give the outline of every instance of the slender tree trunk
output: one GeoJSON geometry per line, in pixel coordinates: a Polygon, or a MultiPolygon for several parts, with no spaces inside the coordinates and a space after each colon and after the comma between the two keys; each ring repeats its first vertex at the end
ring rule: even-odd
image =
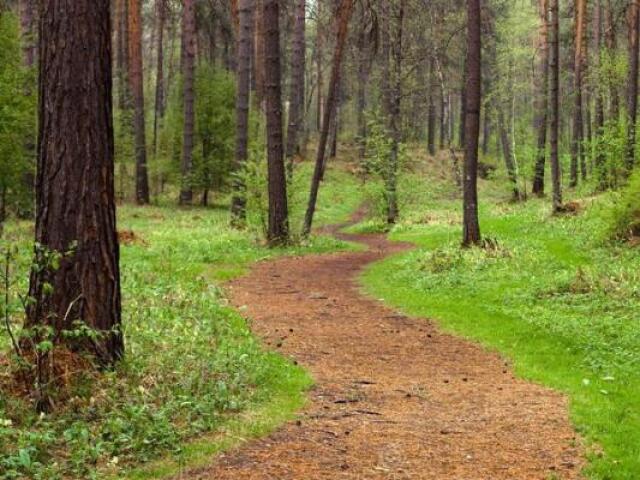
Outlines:
{"type": "MultiPolygon", "coordinates": [[[[595,26],[595,46],[597,69],[600,69],[602,62],[601,62],[603,38],[603,23],[602,19],[603,15],[601,0],[596,0],[594,20],[595,26]]],[[[597,84],[596,88],[595,111],[595,119],[596,135],[598,139],[598,143],[604,134],[604,103],[603,92],[601,86],[597,84]]],[[[598,188],[603,191],[606,187],[606,159],[601,147],[596,143],[595,169],[598,180],[598,188]]]]}
{"type": "Polygon", "coordinates": [[[318,131],[320,132],[322,128],[322,123],[324,115],[323,108],[323,96],[324,86],[322,65],[323,55],[323,34],[321,26],[322,16],[322,10],[323,0],[318,0],[316,4],[317,12],[316,19],[316,61],[317,83],[317,119],[316,123],[318,131]]]}
{"type": "Polygon", "coordinates": [[[626,162],[627,175],[631,172],[635,164],[635,152],[636,130],[638,83],[639,25],[639,21],[640,17],[638,9],[638,0],[632,0],[628,8],[629,40],[629,58],[627,102],[627,131],[626,162]]]}
{"type": "Polygon", "coordinates": [[[467,0],[467,45],[466,70],[465,139],[465,151],[463,181],[463,236],[462,245],[467,246],[479,244],[481,239],[478,214],[477,177],[478,151],[481,101],[481,15],[480,0],[467,0]]]}
{"type": "Polygon", "coordinates": [[[584,134],[582,100],[583,49],[584,29],[586,10],[586,0],[576,0],[576,6],[574,32],[574,99],[573,122],[573,132],[571,142],[571,152],[570,187],[575,187],[578,182],[578,168],[581,156],[583,155],[583,149],[582,145],[584,134]]]}
{"type": "Polygon", "coordinates": [[[289,238],[289,230],[285,167],[284,162],[282,116],[280,31],[279,19],[280,15],[279,0],[264,0],[263,18],[264,24],[265,84],[268,160],[269,221],[267,235],[270,245],[279,245],[287,243],[289,238]]]}
{"type": "Polygon", "coordinates": [[[166,0],[156,0],[156,12],[157,26],[156,47],[157,51],[156,76],[155,102],[154,107],[153,145],[153,154],[157,157],[158,151],[158,133],[161,119],[164,117],[164,34],[167,10],[166,0]]]}
{"type": "Polygon", "coordinates": [[[181,168],[182,172],[182,182],[180,194],[180,205],[190,205],[193,200],[192,182],[193,158],[194,132],[195,114],[194,110],[195,94],[194,88],[195,72],[195,0],[184,0],[182,33],[183,43],[182,49],[183,63],[183,73],[184,91],[183,95],[184,111],[184,122],[182,156],[181,168]]]}
{"type": "Polygon", "coordinates": [[[433,156],[436,154],[436,125],[437,121],[436,110],[436,104],[434,92],[435,74],[435,60],[432,56],[429,63],[428,86],[427,85],[428,91],[427,95],[428,97],[428,109],[427,142],[429,154],[433,156]]]}
{"type": "Polygon", "coordinates": [[[292,40],[291,67],[291,80],[289,100],[290,104],[286,151],[288,175],[291,177],[293,172],[295,155],[300,153],[299,142],[299,135],[303,128],[303,116],[305,93],[304,95],[305,83],[305,55],[306,47],[305,40],[306,0],[295,0],[294,5],[294,20],[292,40]]]}
{"type": "Polygon", "coordinates": [[[358,33],[357,47],[358,57],[357,108],[357,121],[358,135],[359,157],[362,161],[365,157],[366,153],[366,146],[367,128],[365,116],[365,112],[367,108],[367,100],[366,96],[369,73],[369,61],[368,57],[369,51],[366,44],[365,31],[365,22],[363,17],[358,33]]]}
{"type": "MultiPolygon", "coordinates": [[[[102,365],[111,365],[122,357],[124,351],[121,330],[121,311],[118,239],[116,229],[114,185],[114,143],[112,117],[111,25],[109,0],[42,0],[39,39],[40,63],[36,234],[36,263],[43,267],[31,270],[29,297],[35,300],[27,307],[26,328],[49,325],[53,329],[56,342],[67,342],[72,348],[84,350],[94,355],[102,365]],[[73,322],[79,320],[101,334],[90,341],[72,340],[62,335],[62,330],[74,330],[73,322]],[[57,269],[47,265],[44,259],[50,251],[65,252],[57,269]]],[[[39,355],[39,366],[46,370],[49,358],[39,355]]],[[[39,408],[45,411],[49,406],[41,396],[39,408]]]]}
{"type": "Polygon", "coordinates": [[[249,124],[250,85],[251,63],[251,46],[253,35],[253,0],[239,0],[238,6],[239,28],[237,39],[237,83],[236,106],[236,128],[235,173],[233,180],[233,193],[231,205],[232,225],[242,225],[245,220],[246,195],[244,182],[241,174],[248,158],[249,124]]]}
{"type": "Polygon", "coordinates": [[[149,190],[147,166],[144,99],[142,46],[142,29],[141,6],[140,0],[128,0],[129,4],[128,29],[129,37],[129,87],[133,98],[134,114],[134,122],[133,122],[135,141],[136,169],[136,203],[143,205],[149,203],[149,190]]]}
{"type": "Polygon", "coordinates": [[[534,176],[532,184],[532,193],[538,196],[544,196],[544,185],[546,154],[547,132],[548,128],[549,68],[549,0],[539,0],[540,28],[538,37],[538,41],[540,53],[539,58],[537,98],[536,126],[537,134],[537,141],[536,160],[534,170],[534,176]]]}
{"type": "MultiPolygon", "coordinates": [[[[607,0],[607,5],[605,18],[606,24],[606,36],[605,34],[607,48],[611,55],[615,55],[617,51],[617,45],[616,26],[614,20],[614,12],[612,4],[612,0],[607,0]]],[[[615,81],[609,82],[611,102],[611,107],[610,116],[612,120],[618,121],[620,116],[620,104],[618,88],[615,81]]]]}
{"type": "Polygon", "coordinates": [[[263,105],[265,92],[265,64],[264,59],[265,53],[263,11],[264,11],[263,0],[255,0],[254,21],[254,30],[255,34],[254,47],[254,51],[255,57],[253,63],[254,67],[255,87],[255,103],[259,109],[263,109],[263,105]]]}
{"type": "Polygon", "coordinates": [[[550,4],[551,25],[550,64],[550,101],[551,105],[550,134],[550,157],[553,194],[553,209],[555,213],[560,210],[562,206],[562,196],[561,173],[558,151],[559,121],[559,9],[558,0],[549,0],[550,4]]]}
{"type": "Polygon", "coordinates": [[[503,108],[498,108],[498,123],[500,133],[500,137],[507,174],[512,187],[513,199],[516,200],[520,200],[521,196],[519,188],[514,156],[513,154],[512,143],[509,134],[509,129],[505,119],[503,108]]]}
{"type": "Polygon", "coordinates": [[[354,0],[342,0],[338,11],[336,20],[338,24],[335,50],[333,60],[332,72],[330,81],[328,94],[324,111],[314,171],[311,184],[310,193],[303,229],[303,236],[307,236],[310,234],[313,221],[320,182],[322,177],[324,161],[331,120],[335,110],[336,104],[337,87],[339,80],[341,66],[348,30],[349,21],[351,17],[354,5],[354,0]]]}

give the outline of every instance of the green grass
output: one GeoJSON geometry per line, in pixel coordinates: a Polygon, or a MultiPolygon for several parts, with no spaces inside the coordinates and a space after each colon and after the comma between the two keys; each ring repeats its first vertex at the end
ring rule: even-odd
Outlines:
{"type": "MultiPolygon", "coordinates": [[[[571,416],[577,431],[588,441],[590,462],[584,473],[590,479],[638,479],[640,472],[640,261],[638,251],[623,245],[611,245],[602,241],[612,200],[606,196],[591,201],[586,213],[571,217],[551,217],[548,201],[532,200],[523,204],[506,203],[507,191],[494,182],[482,184],[480,210],[483,233],[497,240],[496,250],[460,249],[460,202],[453,198],[451,188],[436,183],[435,187],[415,174],[404,179],[406,185],[420,185],[404,206],[404,219],[390,234],[391,239],[413,242],[417,249],[373,265],[362,277],[367,292],[410,314],[434,319],[443,329],[478,341],[512,359],[518,376],[564,391],[570,398],[571,416]]],[[[371,222],[360,228],[371,230],[371,222]]]]}
{"type": "MultiPolygon", "coordinates": [[[[263,435],[294,415],[304,402],[306,390],[313,382],[304,370],[278,354],[266,351],[252,334],[248,322],[227,304],[219,284],[245,272],[252,263],[281,255],[327,252],[355,247],[328,237],[314,237],[286,248],[267,249],[256,225],[240,232],[229,228],[227,207],[177,209],[173,206],[137,207],[127,205],[118,209],[118,230],[132,230],[136,242],[121,247],[121,260],[126,358],[115,372],[98,375],[82,374],[70,387],[71,400],[61,402],[53,415],[38,417],[29,403],[10,395],[0,395],[0,479],[105,478],[155,479],[178,472],[182,467],[210,462],[214,453],[234,446],[246,438],[263,435]]],[[[343,222],[358,205],[357,184],[346,172],[336,168],[329,172],[319,200],[317,224],[343,222]]],[[[9,222],[2,242],[16,247],[13,294],[11,306],[14,328],[18,331],[22,314],[16,294],[26,290],[33,228],[29,222],[9,222]]],[[[302,184],[306,185],[310,169],[307,164],[298,171],[300,190],[293,189],[291,210],[293,229],[300,223],[304,209],[302,184]]],[[[0,350],[9,348],[6,332],[0,331],[0,350]]],[[[7,366],[0,366],[0,376],[7,373],[7,366]]]]}

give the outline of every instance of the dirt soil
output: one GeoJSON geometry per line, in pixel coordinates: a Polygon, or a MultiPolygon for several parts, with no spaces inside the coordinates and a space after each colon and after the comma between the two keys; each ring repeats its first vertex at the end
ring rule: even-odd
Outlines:
{"type": "Polygon", "coordinates": [[[311,372],[317,384],[310,393],[308,403],[297,419],[265,438],[251,442],[216,459],[214,465],[182,474],[180,478],[225,480],[406,479],[471,479],[579,479],[584,456],[580,441],[570,425],[566,397],[547,388],[515,378],[506,360],[469,341],[442,333],[428,320],[404,316],[362,293],[356,278],[367,265],[410,246],[388,242],[383,235],[337,235],[343,238],[367,244],[368,251],[278,259],[257,264],[248,276],[232,282],[228,290],[232,303],[243,310],[267,345],[296,360],[311,372]]]}

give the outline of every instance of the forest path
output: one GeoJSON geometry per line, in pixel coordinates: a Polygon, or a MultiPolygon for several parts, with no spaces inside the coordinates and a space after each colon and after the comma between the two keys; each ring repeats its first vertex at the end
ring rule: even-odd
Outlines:
{"type": "Polygon", "coordinates": [[[254,331],[268,344],[296,360],[311,372],[317,383],[298,421],[291,422],[265,438],[251,442],[220,456],[214,465],[185,473],[179,478],[227,480],[254,479],[284,480],[347,479],[444,479],[469,480],[579,478],[583,455],[568,418],[566,397],[546,388],[514,378],[510,368],[501,357],[465,340],[440,332],[430,321],[405,317],[362,294],[356,278],[368,264],[410,247],[406,245],[388,242],[383,235],[339,235],[335,226],[329,233],[369,246],[367,251],[278,259],[257,264],[248,276],[231,282],[228,289],[233,305],[246,307],[246,315],[252,319],[254,331]]]}

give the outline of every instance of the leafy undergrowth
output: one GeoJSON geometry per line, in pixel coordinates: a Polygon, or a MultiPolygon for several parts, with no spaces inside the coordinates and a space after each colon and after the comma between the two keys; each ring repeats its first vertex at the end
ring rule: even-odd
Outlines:
{"type": "MultiPolygon", "coordinates": [[[[252,230],[236,231],[228,227],[227,207],[180,209],[173,207],[119,208],[119,228],[122,240],[121,257],[126,358],[114,372],[97,375],[81,375],[69,385],[71,399],[50,415],[35,415],[31,402],[5,391],[0,398],[0,479],[123,478],[128,470],[131,479],[156,478],[179,471],[181,466],[210,461],[210,455],[246,438],[267,432],[286,419],[304,403],[304,392],[312,383],[306,372],[281,356],[264,350],[241,314],[228,307],[218,282],[241,274],[253,262],[277,255],[331,251],[349,246],[328,237],[314,237],[304,244],[276,250],[267,249],[252,230]],[[132,468],[170,453],[169,457],[131,472],[132,468]]],[[[319,222],[342,222],[357,205],[356,185],[349,175],[338,170],[330,172],[319,202],[319,222]]],[[[32,224],[10,222],[5,238],[18,247],[14,264],[15,292],[26,290],[32,224]]],[[[11,307],[16,330],[21,320],[20,307],[16,303],[11,307]]],[[[304,205],[292,204],[294,222],[298,220],[304,205]]],[[[4,331],[0,336],[0,348],[8,350],[8,340],[4,331]]],[[[6,365],[0,363],[0,376],[8,374],[6,365]]]]}
{"type": "MultiPolygon", "coordinates": [[[[614,197],[607,195],[580,201],[582,214],[551,217],[548,200],[533,200],[519,204],[507,202],[508,190],[498,182],[482,182],[480,211],[483,234],[490,237],[489,248],[460,250],[460,205],[450,184],[428,182],[419,175],[410,175],[402,181],[422,187],[413,190],[415,198],[405,204],[404,218],[391,232],[391,239],[413,242],[417,249],[374,265],[362,277],[368,292],[413,315],[436,319],[443,329],[477,340],[511,357],[518,375],[566,392],[570,397],[572,418],[577,429],[589,442],[590,462],[584,473],[591,479],[636,479],[640,470],[640,326],[637,321],[640,308],[640,254],[628,244],[613,244],[605,240],[610,230],[609,214],[614,197]]],[[[371,222],[357,228],[367,230],[372,228],[371,222]]]]}

